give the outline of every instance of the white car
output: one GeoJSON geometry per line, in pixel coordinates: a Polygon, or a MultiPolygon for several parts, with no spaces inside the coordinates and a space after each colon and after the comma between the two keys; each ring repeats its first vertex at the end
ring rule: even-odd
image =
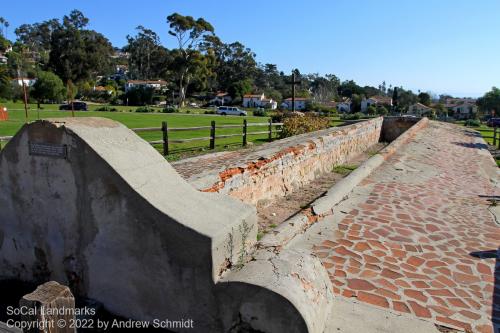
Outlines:
{"type": "Polygon", "coordinates": [[[216,113],[220,115],[233,115],[246,116],[247,114],[247,112],[236,107],[231,107],[221,106],[220,108],[219,106],[216,112],[216,113]]]}

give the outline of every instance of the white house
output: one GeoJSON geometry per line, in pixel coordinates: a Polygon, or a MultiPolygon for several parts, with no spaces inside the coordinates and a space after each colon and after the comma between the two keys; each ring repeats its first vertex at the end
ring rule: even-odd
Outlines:
{"type": "Polygon", "coordinates": [[[335,103],[335,106],[338,112],[341,113],[350,113],[351,111],[351,106],[352,104],[351,99],[347,98],[342,99],[344,100],[335,103]]]}
{"type": "Polygon", "coordinates": [[[369,107],[372,106],[381,106],[392,107],[392,98],[387,96],[373,96],[369,98],[364,98],[361,102],[361,110],[362,112],[366,112],[369,107]]]}
{"type": "Polygon", "coordinates": [[[451,110],[453,111],[455,119],[466,119],[473,118],[474,114],[476,114],[478,110],[478,108],[475,104],[469,103],[462,103],[464,104],[457,105],[452,107],[451,110]]]}
{"type": "Polygon", "coordinates": [[[134,88],[141,87],[145,87],[152,88],[156,90],[161,90],[166,88],[167,87],[167,83],[166,81],[158,80],[157,81],[151,80],[128,80],[125,86],[125,90],[126,92],[134,88]]]}
{"type": "MultiPolygon", "coordinates": [[[[305,110],[306,106],[307,98],[295,98],[295,110],[305,110]]],[[[292,98],[286,98],[281,105],[283,109],[284,108],[290,110],[292,110],[293,105],[292,100],[292,98]]]]}
{"type": "Polygon", "coordinates": [[[232,97],[226,92],[218,92],[215,97],[215,98],[210,101],[210,103],[212,103],[216,105],[227,105],[231,103],[232,101],[232,97]]]}
{"type": "Polygon", "coordinates": [[[18,77],[19,78],[15,78],[12,80],[14,84],[16,84],[19,86],[23,86],[23,81],[26,86],[30,87],[34,85],[36,81],[36,78],[32,78],[18,77]]]}
{"type": "Polygon", "coordinates": [[[420,103],[415,103],[409,107],[407,114],[410,115],[412,115],[420,117],[428,114],[432,112],[433,109],[432,108],[420,103]]]}
{"type": "Polygon", "coordinates": [[[245,107],[251,108],[252,107],[262,107],[262,102],[265,98],[265,97],[264,93],[260,94],[247,94],[243,96],[243,101],[242,106],[245,107]]]}

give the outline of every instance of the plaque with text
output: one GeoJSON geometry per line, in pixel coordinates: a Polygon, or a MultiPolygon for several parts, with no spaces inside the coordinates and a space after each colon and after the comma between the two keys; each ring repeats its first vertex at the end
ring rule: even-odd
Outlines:
{"type": "Polygon", "coordinates": [[[60,145],[44,143],[33,143],[29,142],[29,154],[31,155],[42,156],[67,159],[67,145],[60,145]]]}

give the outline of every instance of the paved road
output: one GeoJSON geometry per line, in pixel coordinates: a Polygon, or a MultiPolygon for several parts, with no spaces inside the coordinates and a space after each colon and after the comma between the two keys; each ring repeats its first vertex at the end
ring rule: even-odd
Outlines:
{"type": "MultiPolygon", "coordinates": [[[[301,238],[289,246],[312,248],[328,270],[336,294],[342,299],[364,303],[390,312],[403,314],[437,324],[473,332],[492,332],[492,317],[500,325],[500,225],[496,223],[493,212],[498,210],[478,195],[499,195],[497,167],[483,144],[478,144],[477,137],[471,132],[457,126],[432,122],[423,130],[401,151],[395,154],[360,185],[347,200],[337,207],[335,214],[314,226],[301,238]],[[493,292],[496,274],[496,294],[493,292]]],[[[332,318],[335,327],[335,316],[343,315],[333,313],[332,318]]]]}

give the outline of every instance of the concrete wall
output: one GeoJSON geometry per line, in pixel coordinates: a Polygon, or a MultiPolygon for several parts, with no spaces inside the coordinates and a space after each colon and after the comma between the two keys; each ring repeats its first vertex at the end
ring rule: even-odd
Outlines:
{"type": "Polygon", "coordinates": [[[330,172],[334,165],[345,163],[347,159],[365,150],[379,141],[382,127],[382,117],[340,128],[332,128],[314,133],[303,138],[297,137],[283,146],[279,149],[272,149],[262,150],[258,159],[243,166],[228,169],[219,173],[219,179],[213,185],[200,189],[206,192],[217,192],[229,195],[251,204],[265,203],[273,198],[283,196],[292,191],[307,184],[325,172],[330,172]]]}
{"type": "MultiPolygon", "coordinates": [[[[312,293],[326,295],[325,285],[328,275],[313,273],[318,264],[312,257],[302,256],[306,271],[296,270],[279,273],[269,268],[265,273],[254,270],[253,279],[232,278],[247,261],[256,241],[257,226],[255,208],[227,196],[199,192],[179,176],[160,154],[126,127],[110,120],[98,118],[74,118],[37,122],[24,126],[0,154],[0,279],[14,279],[41,283],[52,280],[69,286],[75,295],[92,298],[102,303],[111,312],[124,317],[142,320],[165,319],[173,320],[193,319],[196,332],[225,332],[235,325],[255,327],[268,327],[267,332],[304,332],[318,320],[324,322],[324,310],[308,306],[312,293]],[[301,276],[307,277],[313,287],[303,291],[301,276]],[[271,284],[278,277],[289,277],[271,284]]],[[[319,304],[323,308],[329,305],[329,297],[324,296],[319,304]]],[[[313,332],[320,332],[323,328],[317,327],[313,332]]]]}
{"type": "Polygon", "coordinates": [[[394,141],[397,138],[403,133],[407,131],[411,127],[418,122],[422,118],[414,117],[384,117],[382,129],[381,141],[390,142],[394,141]]]}

